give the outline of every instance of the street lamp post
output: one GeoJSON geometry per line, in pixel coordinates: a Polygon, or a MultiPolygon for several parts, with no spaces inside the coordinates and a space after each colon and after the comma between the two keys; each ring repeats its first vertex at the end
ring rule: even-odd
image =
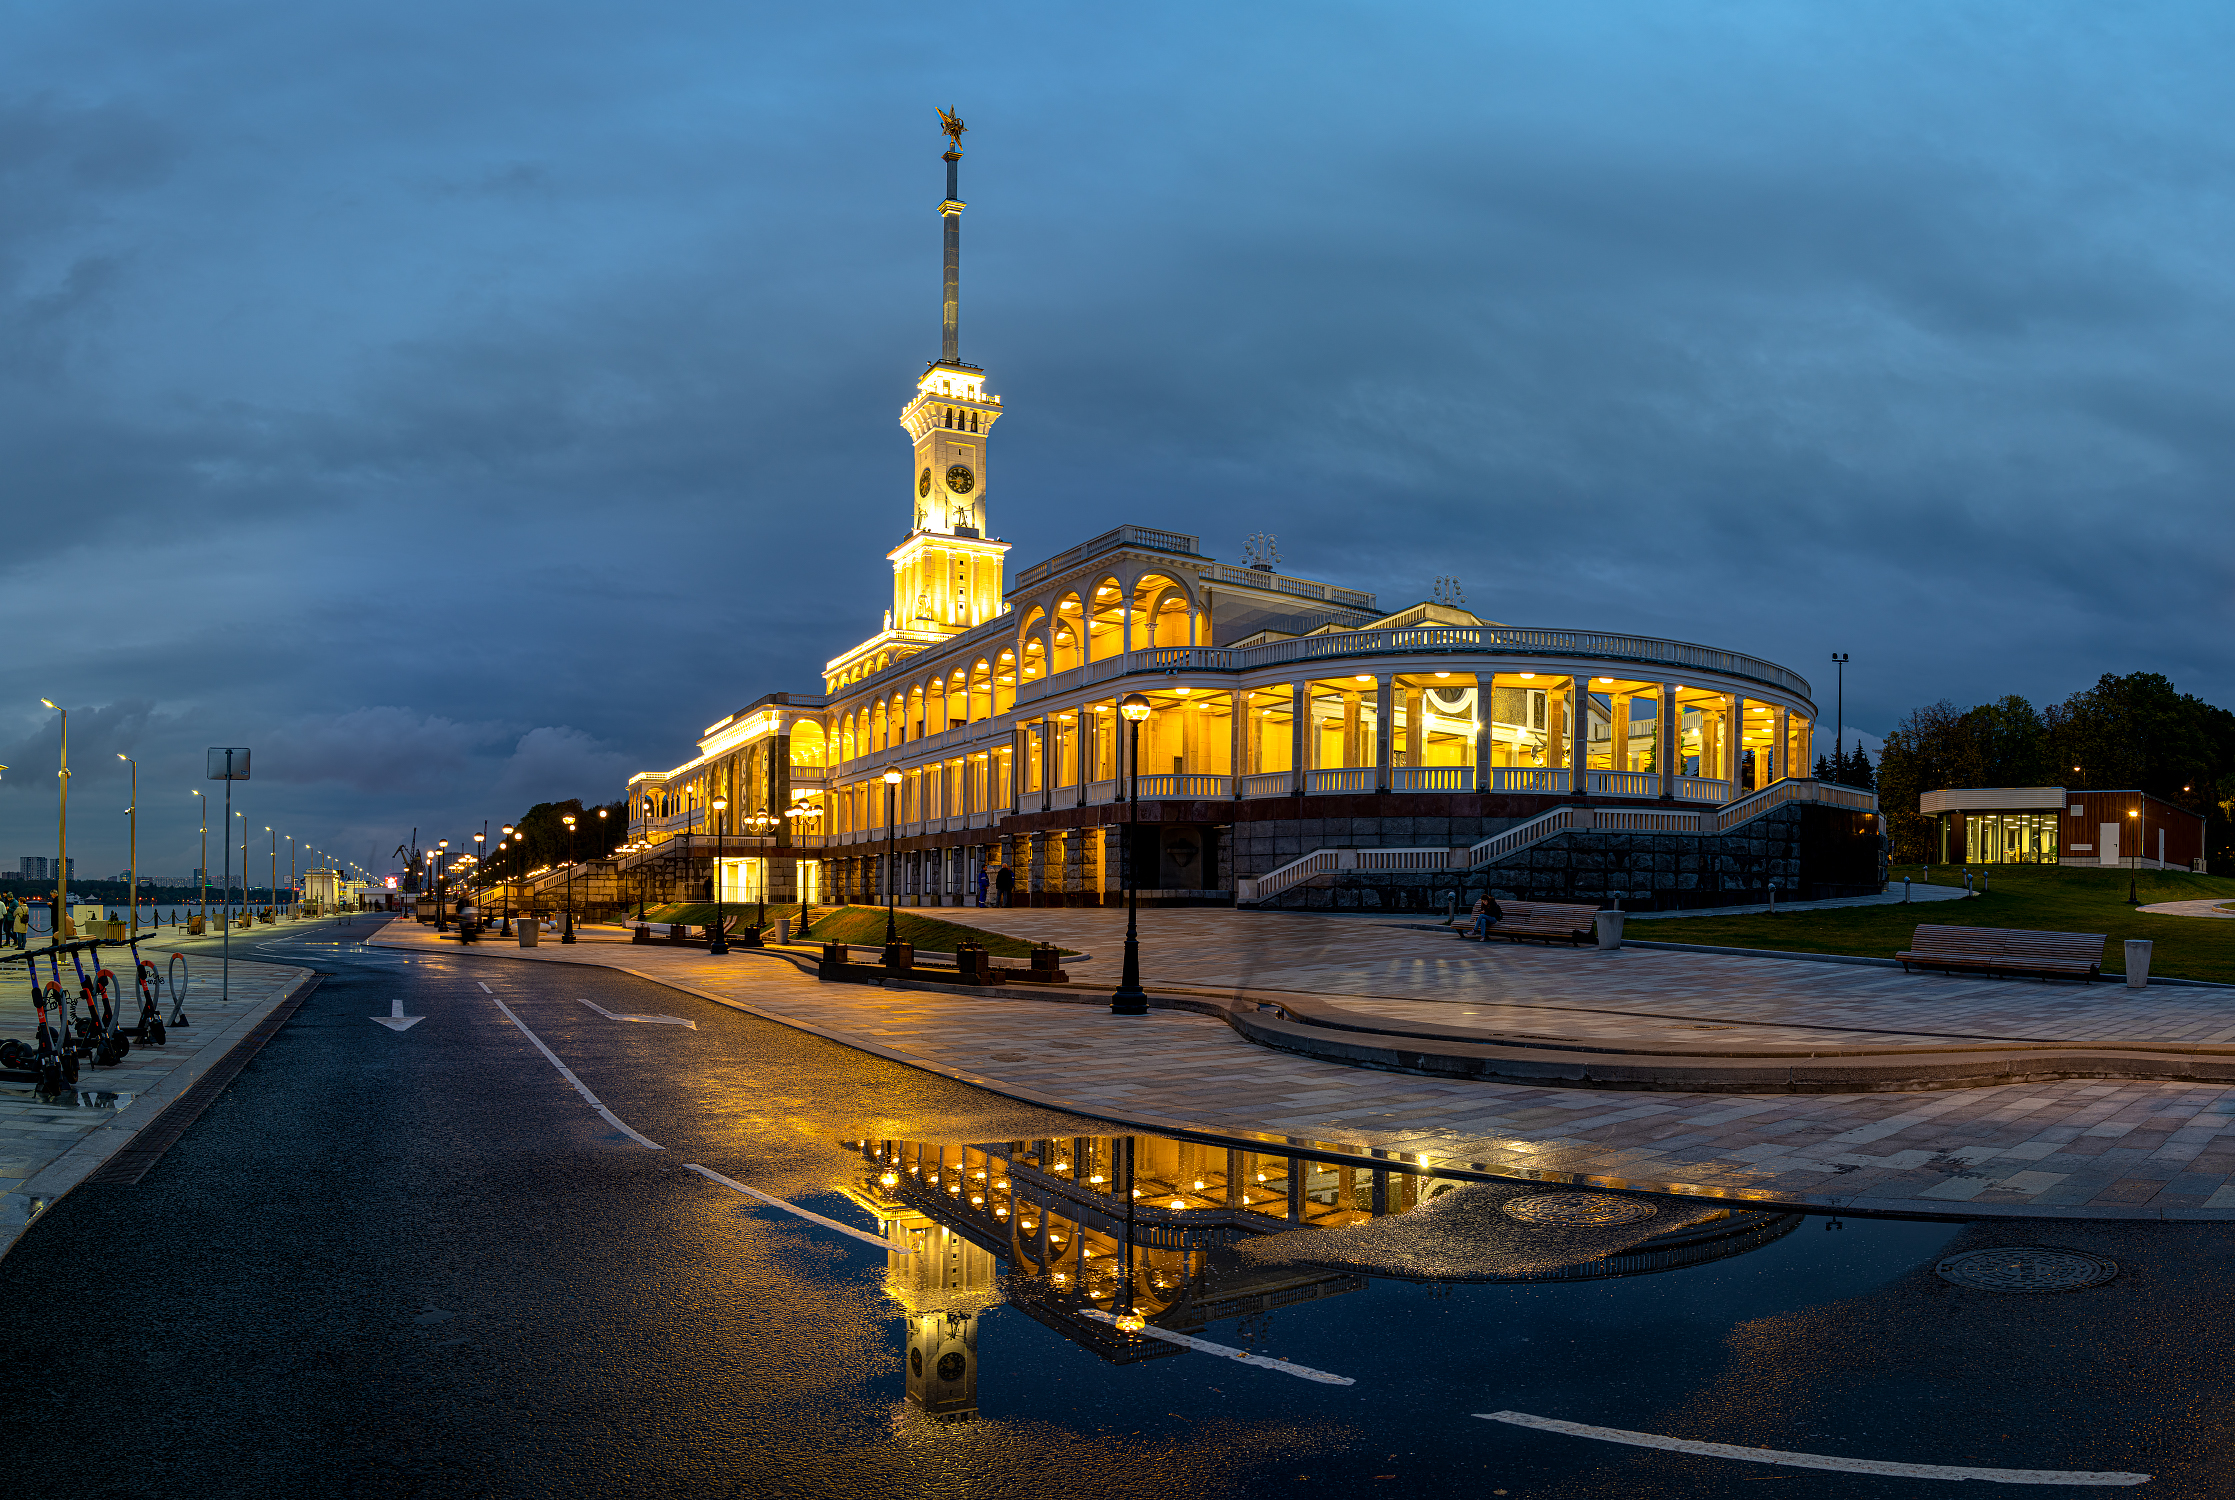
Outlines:
{"type": "Polygon", "coordinates": [[[1121,701],[1120,710],[1128,725],[1128,828],[1125,866],[1128,917],[1121,982],[1111,999],[1112,1015],[1147,1015],[1147,998],[1140,981],[1137,922],[1138,856],[1136,832],[1138,805],[1138,741],[1140,725],[1151,713],[1151,704],[1144,694],[1130,693],[1121,701]]]}
{"type": "MultiPolygon", "coordinates": [[[[795,937],[804,937],[808,931],[811,919],[809,895],[805,882],[801,877],[800,864],[795,851],[794,876],[800,901],[800,920],[795,937]]],[[[800,838],[805,820],[818,816],[818,810],[807,803],[802,793],[785,815],[794,820],[793,849],[800,848],[800,838]]]]}
{"type": "Polygon", "coordinates": [[[270,887],[268,893],[276,919],[278,905],[276,879],[276,848],[278,837],[271,827],[267,825],[266,832],[272,834],[271,845],[271,866],[270,887]]]}
{"type": "Polygon", "coordinates": [[[201,810],[200,825],[200,864],[198,869],[199,897],[203,930],[206,935],[207,910],[206,845],[207,827],[206,823],[207,801],[205,794],[195,788],[191,794],[197,798],[201,810]]]}
{"type": "MultiPolygon", "coordinates": [[[[514,887],[511,877],[509,873],[502,877],[505,883],[504,896],[504,914],[499,937],[513,937],[511,905],[514,887]]],[[[499,845],[500,851],[510,847],[515,825],[501,825],[503,838],[499,845]]],[[[508,866],[517,862],[519,852],[514,848],[513,856],[501,863],[508,866]]]]}
{"type": "Polygon", "coordinates": [[[290,845],[290,900],[288,904],[290,920],[295,919],[300,905],[297,898],[299,889],[298,862],[299,847],[291,835],[283,836],[290,845]]]}
{"type": "Polygon", "coordinates": [[[572,944],[576,942],[571,888],[574,862],[576,816],[563,814],[562,821],[567,829],[569,840],[566,891],[566,909],[560,942],[564,944],[572,944]]]}
{"type": "Polygon", "coordinates": [[[129,898],[131,909],[130,928],[131,940],[136,943],[138,935],[138,910],[139,904],[136,856],[136,816],[137,812],[136,775],[137,771],[136,760],[120,752],[118,758],[127,762],[131,773],[131,799],[127,810],[129,821],[129,861],[128,866],[129,898]]]}
{"type": "Polygon", "coordinates": [[[904,778],[902,771],[896,766],[889,766],[881,776],[887,787],[886,821],[888,832],[888,848],[885,868],[888,914],[886,941],[888,950],[898,942],[896,918],[896,889],[897,885],[896,834],[897,791],[904,778]]]}
{"type": "Polygon", "coordinates": [[[1843,678],[1844,668],[1850,658],[1848,653],[1832,653],[1832,659],[1837,670],[1837,688],[1835,702],[1835,751],[1833,768],[1835,779],[1843,778],[1845,765],[1843,747],[1844,716],[1843,701],[1843,678]]]}
{"type": "Polygon", "coordinates": [[[711,800],[714,849],[710,859],[710,896],[712,900],[712,919],[707,925],[709,955],[725,955],[730,951],[724,931],[719,874],[723,844],[722,816],[728,805],[727,799],[718,797],[711,800]]]}
{"type": "Polygon", "coordinates": [[[67,711],[61,709],[50,700],[42,698],[41,702],[58,713],[61,721],[60,738],[58,840],[58,858],[55,906],[50,921],[52,942],[60,943],[66,932],[66,921],[68,873],[67,838],[67,794],[70,774],[67,762],[67,711]]]}

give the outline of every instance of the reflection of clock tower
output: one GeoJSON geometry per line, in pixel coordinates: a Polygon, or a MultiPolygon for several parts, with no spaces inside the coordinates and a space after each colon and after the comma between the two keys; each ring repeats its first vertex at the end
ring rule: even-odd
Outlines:
{"type": "Polygon", "coordinates": [[[900,416],[914,443],[912,527],[906,540],[888,554],[894,569],[893,628],[950,635],[977,626],[999,613],[1004,590],[1002,561],[1008,544],[988,538],[985,515],[986,451],[991,428],[1002,413],[1000,398],[986,393],[983,369],[960,361],[958,350],[959,272],[959,138],[965,128],[959,119],[942,110],[943,126],[952,142],[947,153],[947,197],[938,207],[945,223],[943,353],[921,376],[916,395],[900,416]]]}

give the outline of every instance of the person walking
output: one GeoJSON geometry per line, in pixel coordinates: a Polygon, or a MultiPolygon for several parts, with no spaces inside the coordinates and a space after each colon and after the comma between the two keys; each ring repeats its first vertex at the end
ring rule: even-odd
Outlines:
{"type": "Polygon", "coordinates": [[[997,905],[1005,908],[1012,905],[1015,882],[1014,872],[1009,866],[1001,865],[995,877],[995,887],[997,895],[997,905]]]}
{"type": "Polygon", "coordinates": [[[987,906],[988,874],[982,866],[977,873],[975,882],[976,894],[976,906],[981,909],[987,906]]]}
{"type": "Polygon", "coordinates": [[[14,946],[19,950],[26,948],[28,940],[30,924],[30,904],[26,901],[19,901],[15,906],[10,923],[13,935],[14,946]]]}

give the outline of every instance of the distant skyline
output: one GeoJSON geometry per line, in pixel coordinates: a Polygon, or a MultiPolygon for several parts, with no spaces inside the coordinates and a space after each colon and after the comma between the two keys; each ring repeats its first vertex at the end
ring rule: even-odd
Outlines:
{"type": "Polygon", "coordinates": [[[1277,533],[1285,570],[1375,592],[1394,611],[1456,574],[1486,618],[1671,636],[1763,655],[1806,674],[1830,718],[1833,651],[1848,651],[1847,718],[1877,736],[1921,702],[2065,698],[2107,672],[2151,671],[2233,707],[2227,478],[2235,323],[2226,91],[2235,16],[2200,4],[2111,11],[2079,4],[1128,7],[1122,14],[991,3],[954,18],[910,7],[153,4],[90,2],[9,13],[0,54],[1,597],[0,857],[53,853],[55,725],[40,696],[72,706],[72,849],[83,872],[125,864],[125,750],[141,761],[141,864],[190,869],[204,746],[253,745],[258,779],[235,788],[257,841],[267,823],[375,868],[409,834],[457,839],[551,799],[615,800],[630,773],[684,760],[701,728],[767,690],[818,690],[821,662],[877,627],[889,548],[910,520],[910,451],[894,417],[939,341],[940,106],[967,120],[961,350],[1006,400],[988,507],[1016,569],[1124,521],[1189,531],[1230,562],[1252,532],[1277,533]]]}

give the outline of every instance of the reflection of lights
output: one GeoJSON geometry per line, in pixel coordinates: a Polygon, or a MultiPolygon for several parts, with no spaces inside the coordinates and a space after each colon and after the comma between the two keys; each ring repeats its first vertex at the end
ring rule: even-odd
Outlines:
{"type": "Polygon", "coordinates": [[[949,1185],[946,1190],[952,1195],[959,1195],[960,1189],[958,1185],[949,1185]]]}
{"type": "Polygon", "coordinates": [[[1104,1181],[1104,1177],[1100,1174],[1094,1174],[1089,1178],[1090,1184],[1100,1184],[1104,1181]]]}
{"type": "Polygon", "coordinates": [[[1067,1279],[1064,1273],[1055,1273],[1052,1279],[1058,1282],[1062,1282],[1067,1279]]]}
{"type": "Polygon", "coordinates": [[[899,1179],[897,1174],[888,1171],[879,1178],[880,1184],[888,1188],[896,1185],[899,1179]]]}
{"type": "Polygon", "coordinates": [[[1005,1207],[995,1209],[995,1213],[997,1217],[1007,1217],[1010,1211],[1005,1207]]]}
{"type": "Polygon", "coordinates": [[[1199,1191],[1205,1189],[1205,1182],[1199,1179],[1194,1181],[1193,1185],[1194,1189],[1199,1191]]]}
{"type": "Polygon", "coordinates": [[[1267,1180],[1265,1173],[1260,1172],[1256,1174],[1256,1180],[1261,1183],[1267,1180]]]}
{"type": "Polygon", "coordinates": [[[971,1201],[974,1206],[982,1205],[984,1201],[982,1195],[972,1194],[971,1201]]]}
{"type": "Polygon", "coordinates": [[[1146,1319],[1137,1312],[1130,1312],[1114,1318],[1114,1326],[1120,1330],[1129,1333],[1137,1333],[1146,1326],[1146,1319]]]}
{"type": "Polygon", "coordinates": [[[1186,1204],[1182,1199],[1174,1198],[1170,1204],[1170,1208],[1177,1210],[1182,1210],[1186,1208],[1186,1204]]]}
{"type": "Polygon", "coordinates": [[[1027,1232],[1036,1230],[1037,1226],[1035,1222],[1026,1221],[1020,1226],[1027,1232]]]}

